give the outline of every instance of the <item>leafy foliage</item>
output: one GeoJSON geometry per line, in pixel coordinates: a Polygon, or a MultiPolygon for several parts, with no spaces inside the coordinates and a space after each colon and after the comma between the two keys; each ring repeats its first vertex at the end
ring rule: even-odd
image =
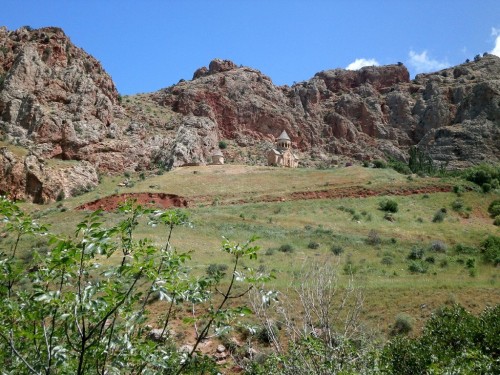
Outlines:
{"type": "Polygon", "coordinates": [[[155,211],[128,203],[119,208],[122,221],[109,228],[105,228],[101,211],[93,212],[78,224],[73,237],[67,238],[52,234],[9,200],[0,197],[0,213],[3,217],[3,228],[14,241],[0,241],[0,362],[4,373],[61,374],[119,374],[126,367],[128,373],[217,373],[212,360],[203,356],[194,356],[200,344],[212,331],[217,334],[227,331],[235,318],[251,311],[244,306],[226,307],[227,301],[245,293],[233,294],[233,286],[238,282],[255,283],[266,281],[268,277],[250,269],[240,270],[239,263],[242,257],[256,259],[258,247],[252,246],[253,238],[241,245],[224,239],[222,250],[232,256],[234,263],[226,288],[220,287],[224,274],[220,273],[208,277],[195,279],[190,276],[186,263],[190,257],[188,253],[179,253],[170,245],[173,229],[188,222],[186,214],[180,210],[155,211]],[[175,309],[184,302],[193,304],[208,303],[208,309],[194,321],[203,322],[197,331],[196,342],[189,352],[179,352],[168,333],[175,309]],[[136,239],[133,232],[141,222],[147,220],[150,225],[165,228],[166,240],[164,246],[158,246],[146,239],[136,239]],[[154,341],[148,338],[145,323],[149,314],[148,305],[156,297],[159,311],[164,311],[159,317],[161,336],[154,341]],[[49,251],[33,249],[31,262],[27,265],[17,258],[18,247],[29,244],[36,237],[48,237],[49,251]],[[221,295],[215,300],[214,291],[221,295]]]}
{"type": "Polygon", "coordinates": [[[493,263],[495,266],[500,264],[500,237],[492,235],[489,235],[481,244],[481,253],[482,251],[484,261],[489,263],[493,263]]]}
{"type": "Polygon", "coordinates": [[[397,337],[386,345],[382,353],[380,366],[383,373],[402,374],[456,373],[465,374],[488,374],[499,373],[500,369],[499,355],[500,351],[500,305],[491,309],[487,309],[477,318],[458,305],[450,308],[446,308],[431,317],[426,325],[422,336],[418,338],[397,337]]]}
{"type": "Polygon", "coordinates": [[[432,159],[427,153],[415,146],[412,146],[409,151],[409,160],[408,165],[413,173],[422,173],[433,174],[436,172],[436,168],[432,159]]]}
{"type": "Polygon", "coordinates": [[[383,199],[379,204],[379,208],[384,211],[394,213],[398,212],[398,204],[395,200],[389,199],[383,199]]]}

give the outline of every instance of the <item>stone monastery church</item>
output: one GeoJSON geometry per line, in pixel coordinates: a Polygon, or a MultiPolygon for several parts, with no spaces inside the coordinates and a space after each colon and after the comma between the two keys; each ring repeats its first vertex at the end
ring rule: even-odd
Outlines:
{"type": "Polygon", "coordinates": [[[283,131],[276,141],[276,148],[269,151],[267,156],[268,160],[268,165],[280,166],[293,168],[297,168],[299,159],[291,150],[291,140],[285,130],[283,131]]]}

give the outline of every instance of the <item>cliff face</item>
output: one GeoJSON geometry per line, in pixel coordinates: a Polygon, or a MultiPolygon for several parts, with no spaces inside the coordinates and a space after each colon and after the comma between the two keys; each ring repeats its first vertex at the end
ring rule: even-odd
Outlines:
{"type": "Polygon", "coordinates": [[[405,160],[409,146],[417,145],[427,151],[436,161],[448,163],[449,167],[463,167],[484,161],[500,162],[500,59],[489,54],[475,61],[430,74],[420,75],[411,81],[407,70],[402,64],[363,68],[357,71],[338,69],[319,72],[309,80],[289,86],[275,86],[271,79],[255,69],[237,66],[230,61],[217,59],[194,73],[193,78],[157,92],[124,98],[122,103],[112,80],[97,60],[72,44],[61,29],[50,27],[36,30],[24,28],[12,32],[0,27],[0,138],[0,192],[41,202],[91,189],[97,184],[97,171],[119,173],[125,170],[142,170],[164,166],[168,168],[194,162],[206,162],[220,140],[229,140],[233,147],[225,151],[227,159],[234,162],[265,163],[264,151],[271,147],[275,136],[286,130],[301,155],[301,164],[308,166],[331,161],[333,155],[342,155],[349,159],[368,160],[389,156],[405,160]],[[24,148],[24,152],[12,152],[12,146],[24,148]]]}
{"type": "Polygon", "coordinates": [[[447,163],[451,167],[463,167],[483,161],[499,162],[500,153],[500,59],[492,55],[487,55],[476,61],[431,74],[420,75],[410,82],[408,70],[401,64],[378,67],[366,67],[354,72],[338,69],[319,72],[310,80],[283,87],[274,86],[270,79],[255,69],[238,67],[229,61],[213,60],[209,67],[196,70],[192,81],[183,82],[152,95],[159,105],[167,107],[184,116],[193,116],[216,124],[210,128],[219,138],[234,139],[241,145],[253,145],[259,141],[270,141],[284,128],[291,137],[295,146],[307,154],[326,159],[333,154],[341,154],[360,160],[382,158],[386,155],[405,160],[409,146],[416,145],[426,150],[436,161],[447,163]]]}
{"type": "Polygon", "coordinates": [[[119,105],[119,95],[112,80],[97,60],[78,47],[74,46],[61,29],[52,27],[35,30],[23,27],[13,32],[0,27],[0,135],[5,142],[0,153],[0,192],[9,192],[17,197],[41,202],[54,199],[58,196],[70,196],[82,191],[91,189],[97,185],[97,170],[108,172],[119,172],[125,169],[138,169],[147,167],[150,155],[141,149],[139,143],[123,131],[132,120],[119,105]],[[29,149],[29,153],[16,154],[9,151],[7,144],[12,144],[29,149]],[[49,168],[44,161],[51,159],[83,161],[77,165],[73,163],[55,163],[49,168]]]}

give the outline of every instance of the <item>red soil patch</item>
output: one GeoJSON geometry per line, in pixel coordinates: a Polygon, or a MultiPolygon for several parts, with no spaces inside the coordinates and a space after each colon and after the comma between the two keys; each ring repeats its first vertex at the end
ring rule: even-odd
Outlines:
{"type": "MultiPolygon", "coordinates": [[[[419,187],[400,187],[376,189],[371,189],[360,186],[354,186],[347,188],[342,188],[314,191],[303,191],[286,194],[280,196],[272,195],[267,195],[253,198],[241,199],[236,199],[233,201],[219,202],[224,205],[265,202],[290,201],[301,200],[320,199],[359,198],[364,198],[374,196],[401,196],[419,194],[426,194],[442,192],[450,192],[453,188],[448,185],[430,185],[419,187]]],[[[115,210],[119,204],[131,199],[144,206],[151,206],[161,208],[184,207],[188,207],[188,201],[184,198],[173,194],[159,193],[127,193],[123,194],[110,196],[81,205],[76,209],[87,210],[93,210],[102,209],[108,211],[115,210]]],[[[190,198],[190,203],[205,203],[213,200],[213,196],[199,196],[190,198]]]]}
{"type": "Polygon", "coordinates": [[[125,194],[113,195],[87,203],[77,207],[77,209],[84,210],[94,210],[101,209],[107,211],[114,211],[122,203],[128,200],[133,200],[138,204],[145,206],[151,206],[161,208],[184,207],[188,206],[187,200],[182,197],[173,194],[159,193],[123,193],[125,194]]]}

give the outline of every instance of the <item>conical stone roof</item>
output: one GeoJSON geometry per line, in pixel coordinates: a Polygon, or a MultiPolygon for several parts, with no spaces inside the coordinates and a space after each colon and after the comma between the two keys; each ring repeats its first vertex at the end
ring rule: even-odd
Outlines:
{"type": "Polygon", "coordinates": [[[289,141],[291,140],[289,136],[288,135],[284,129],[283,131],[280,136],[279,136],[277,140],[284,140],[289,141]]]}

